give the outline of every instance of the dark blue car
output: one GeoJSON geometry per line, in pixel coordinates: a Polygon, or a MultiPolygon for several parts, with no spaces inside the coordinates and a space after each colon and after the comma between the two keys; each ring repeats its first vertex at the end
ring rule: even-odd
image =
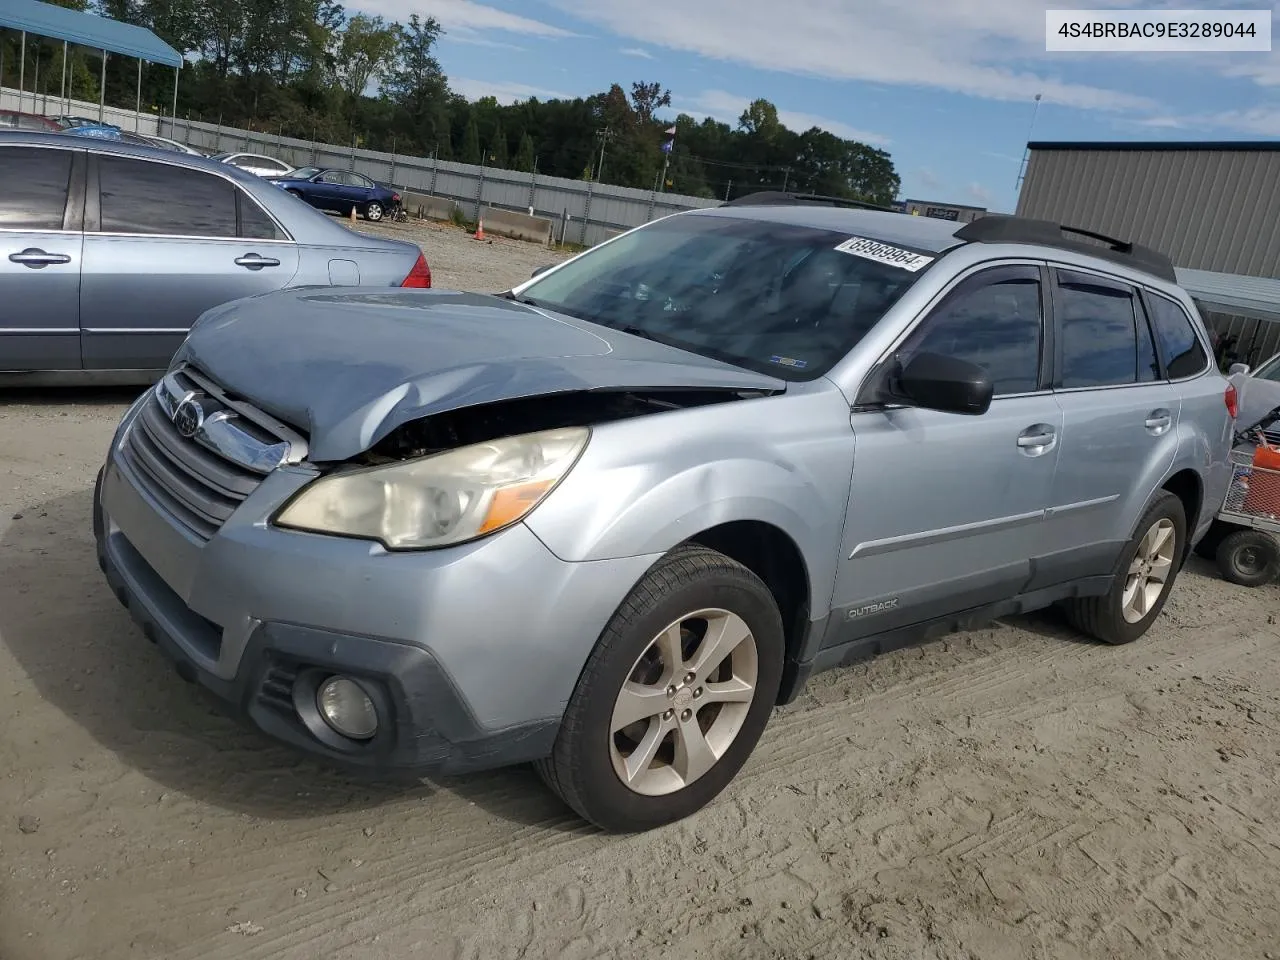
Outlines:
{"type": "Polygon", "coordinates": [[[302,167],[284,176],[267,178],[274,183],[317,208],[347,215],[353,207],[366,220],[379,221],[399,207],[402,198],[396,191],[378,184],[366,177],[350,171],[330,168],[302,167]]]}

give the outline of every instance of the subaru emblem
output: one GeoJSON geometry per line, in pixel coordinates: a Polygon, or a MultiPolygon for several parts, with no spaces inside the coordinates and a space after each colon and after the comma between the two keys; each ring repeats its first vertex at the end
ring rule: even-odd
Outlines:
{"type": "Polygon", "coordinates": [[[203,408],[196,400],[186,397],[175,409],[171,420],[179,434],[186,438],[193,438],[203,425],[205,417],[203,408]]]}

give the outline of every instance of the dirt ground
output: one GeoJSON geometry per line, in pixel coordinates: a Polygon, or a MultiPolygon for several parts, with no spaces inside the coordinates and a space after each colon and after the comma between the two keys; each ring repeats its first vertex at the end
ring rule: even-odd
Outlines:
{"type": "MultiPolygon", "coordinates": [[[[1051,615],[1022,618],[817,677],[799,703],[779,711],[743,773],[711,807],[679,825],[641,837],[609,838],[580,823],[523,768],[436,784],[386,786],[351,780],[227,720],[199,689],[181,681],[108,593],[94,561],[90,524],[91,481],[130,391],[0,394],[0,959],[13,960],[412,958],[470,960],[686,957],[1010,960],[1029,958],[1280,958],[1280,776],[1279,587],[1248,590],[1227,585],[1198,560],[1183,573],[1160,623],[1139,643],[1114,649],[1080,641],[1051,615]]],[[[547,259],[545,252],[512,243],[479,244],[447,231],[392,224],[378,230],[419,235],[441,285],[501,290],[547,259]]]]}

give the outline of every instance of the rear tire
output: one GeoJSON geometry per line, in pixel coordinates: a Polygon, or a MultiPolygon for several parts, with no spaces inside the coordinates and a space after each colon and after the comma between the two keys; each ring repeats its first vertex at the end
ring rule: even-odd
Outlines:
{"type": "Polygon", "coordinates": [[[680,820],[708,804],[731,782],[756,745],[775,704],[781,678],[785,642],[782,621],[776,602],[765,584],[744,566],[718,552],[699,546],[684,546],[660,560],[634,588],[614,614],[587,661],[571,697],[551,756],[536,765],[542,780],[582,817],[610,832],[639,832],[680,820]]]}
{"type": "Polygon", "coordinates": [[[1241,529],[1225,537],[1218,546],[1216,558],[1218,567],[1224,578],[1233,583],[1248,587],[1258,587],[1269,583],[1280,577],[1280,545],[1274,537],[1264,532],[1250,529],[1241,529]]]}
{"type": "Polygon", "coordinates": [[[1182,562],[1186,539],[1185,511],[1180,500],[1168,491],[1161,490],[1145,511],[1136,527],[1136,533],[1121,552],[1114,569],[1112,586],[1104,596],[1073,599],[1063,604],[1067,617],[1079,631],[1111,645],[1129,643],[1144,635],[1161,612],[1171,590],[1182,562]]]}

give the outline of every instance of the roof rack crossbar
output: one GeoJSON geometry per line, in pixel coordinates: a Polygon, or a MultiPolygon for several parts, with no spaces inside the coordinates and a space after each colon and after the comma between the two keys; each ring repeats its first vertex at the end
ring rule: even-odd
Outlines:
{"type": "Polygon", "coordinates": [[[1050,221],[1000,214],[989,214],[964,225],[953,235],[960,241],[980,243],[1031,243],[1082,253],[1148,272],[1168,282],[1176,282],[1173,262],[1167,255],[1147,247],[1090,230],[1058,224],[1050,221]],[[1097,241],[1105,246],[1073,239],[1078,236],[1097,241]]]}
{"type": "Polygon", "coordinates": [[[778,191],[757,191],[722,203],[721,206],[786,205],[808,204],[838,206],[888,212],[897,212],[890,207],[850,198],[816,194],[778,191]]]}

